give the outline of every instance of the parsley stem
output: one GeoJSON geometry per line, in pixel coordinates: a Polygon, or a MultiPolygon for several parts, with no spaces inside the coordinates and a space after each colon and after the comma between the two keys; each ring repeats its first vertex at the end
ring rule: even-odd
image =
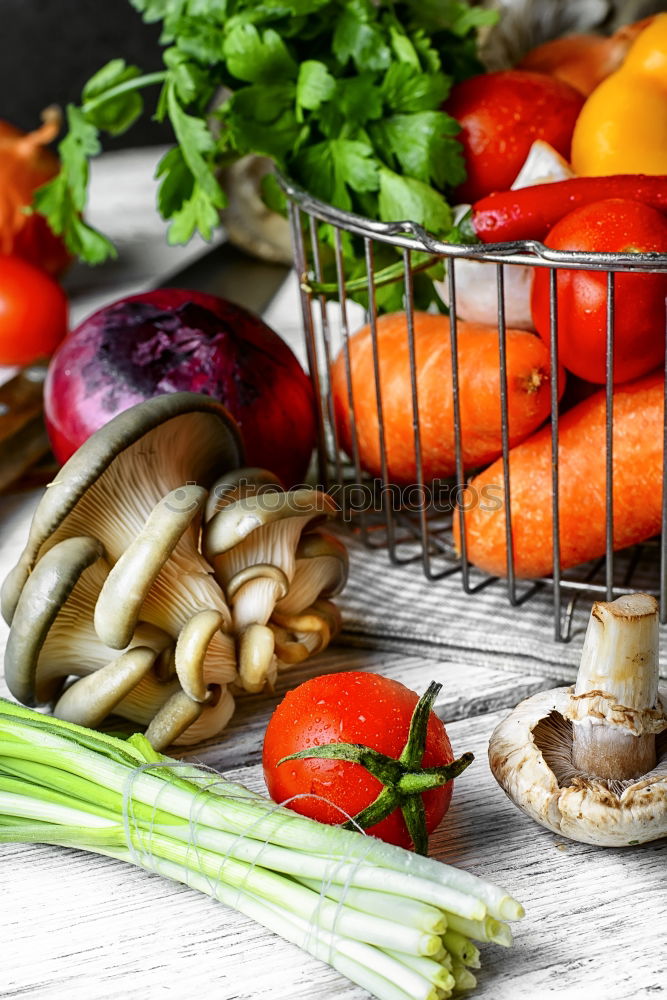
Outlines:
{"type": "MultiPolygon", "coordinates": [[[[404,275],[404,266],[402,260],[375,272],[373,284],[375,288],[382,287],[402,279],[404,275]]],[[[338,284],[333,282],[321,282],[304,279],[300,287],[312,294],[329,296],[338,294],[338,284]]],[[[345,284],[345,289],[348,293],[368,290],[368,279],[365,275],[360,277],[348,280],[345,284]]],[[[435,266],[438,262],[439,258],[432,256],[430,258],[412,267],[412,274],[419,273],[435,266]]]]}
{"type": "Polygon", "coordinates": [[[162,83],[167,79],[168,70],[155,72],[127,80],[111,88],[100,95],[84,103],[81,109],[84,114],[87,114],[94,110],[108,101],[129,92],[160,83],[162,83]]]}

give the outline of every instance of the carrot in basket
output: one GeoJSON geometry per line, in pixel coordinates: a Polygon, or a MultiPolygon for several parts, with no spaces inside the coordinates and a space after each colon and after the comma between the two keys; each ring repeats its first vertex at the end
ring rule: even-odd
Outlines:
{"type": "MultiPolygon", "coordinates": [[[[455,473],[455,454],[450,327],[448,317],[419,312],[415,314],[415,351],[424,481],[447,477],[455,473]]],[[[461,321],[457,324],[463,457],[464,467],[471,469],[492,461],[501,453],[501,430],[499,340],[497,328],[461,321]]],[[[401,484],[415,483],[416,475],[410,371],[406,314],[402,312],[380,317],[376,325],[389,480],[401,484]]],[[[548,350],[532,332],[508,328],[506,338],[509,429],[511,445],[521,441],[547,418],[550,406],[550,370],[548,350]]],[[[381,465],[371,331],[367,325],[350,339],[352,386],[361,467],[379,477],[381,465]]],[[[332,368],[332,388],[340,445],[352,455],[350,409],[346,378],[345,353],[341,351],[332,368]]]]}
{"type": "MultiPolygon", "coordinates": [[[[613,418],[613,449],[614,549],[619,549],[647,539],[660,531],[662,493],[663,437],[663,375],[659,371],[614,389],[613,418]]],[[[600,556],[605,552],[605,393],[602,389],[566,413],[559,422],[559,519],[562,568],[569,568],[600,556]]],[[[515,569],[518,577],[539,577],[552,573],[552,512],[551,427],[545,427],[511,451],[509,460],[511,505],[515,569]]],[[[505,575],[507,570],[504,499],[505,492],[502,462],[498,461],[470,482],[466,520],[467,555],[471,562],[491,574],[505,575]],[[497,503],[483,499],[490,496],[498,499],[497,503]]],[[[458,517],[454,521],[455,542],[459,546],[458,517]]]]}

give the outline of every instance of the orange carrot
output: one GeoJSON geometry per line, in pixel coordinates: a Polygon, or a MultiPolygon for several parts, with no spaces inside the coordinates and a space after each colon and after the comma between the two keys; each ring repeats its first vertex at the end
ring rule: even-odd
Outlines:
{"type": "MultiPolygon", "coordinates": [[[[663,450],[663,376],[659,371],[614,389],[613,411],[613,475],[614,549],[620,549],[649,538],[660,530],[661,518],[663,450]]],[[[559,519],[562,568],[568,568],[596,558],[605,553],[605,393],[603,389],[574,407],[561,418],[559,426],[559,519]]],[[[517,576],[527,578],[544,576],[553,572],[551,429],[547,426],[511,451],[509,463],[514,562],[517,576]]],[[[492,574],[505,575],[508,567],[505,534],[505,489],[502,464],[499,460],[470,482],[466,520],[467,554],[472,563],[492,574]],[[485,501],[484,497],[498,498],[498,503],[485,501]]],[[[454,520],[455,541],[459,546],[458,517],[454,520]]]]}
{"type": "MultiPolygon", "coordinates": [[[[448,317],[419,312],[415,313],[415,348],[424,481],[451,476],[455,471],[455,452],[450,327],[448,317]]],[[[501,451],[501,431],[499,337],[496,328],[461,321],[457,324],[463,459],[466,469],[476,468],[497,458],[501,451]]],[[[407,324],[404,312],[379,317],[377,327],[381,393],[390,480],[401,484],[415,483],[416,476],[407,324]]],[[[521,441],[545,420],[550,410],[550,371],[548,350],[532,332],[508,329],[506,337],[509,429],[511,445],[521,441]]],[[[350,339],[350,354],[353,396],[361,466],[376,477],[381,474],[378,422],[371,333],[367,325],[350,339]]],[[[347,454],[352,454],[350,410],[343,350],[332,367],[332,386],[339,439],[347,454]]]]}

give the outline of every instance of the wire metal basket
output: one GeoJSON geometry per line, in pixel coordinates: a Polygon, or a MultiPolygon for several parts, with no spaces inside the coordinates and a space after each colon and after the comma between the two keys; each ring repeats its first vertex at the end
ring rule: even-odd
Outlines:
{"type": "MultiPolygon", "coordinates": [[[[472,260],[494,264],[497,296],[502,462],[505,493],[504,513],[507,574],[504,582],[510,604],[518,606],[544,587],[552,590],[555,640],[568,642],[575,603],[584,593],[608,600],[638,588],[659,596],[661,622],[667,622],[667,477],[663,463],[661,536],[622,552],[614,552],[613,536],[613,400],[615,277],[618,272],[667,272],[667,255],[649,253],[620,254],[555,251],[535,241],[488,245],[455,245],[439,241],[420,226],[408,221],[382,223],[344,212],[318,200],[287,179],[280,178],[287,197],[295,266],[300,282],[300,297],[308,362],[317,402],[318,430],[318,473],[322,487],[337,492],[342,512],[369,548],[386,548],[392,564],[420,560],[426,577],[432,581],[458,572],[464,592],[472,594],[500,579],[474,568],[467,555],[464,503],[456,501],[449,513],[424,501],[396,507],[391,499],[380,374],[380,352],[377,330],[378,312],[373,278],[377,243],[388,244],[401,251],[409,367],[410,400],[417,496],[425,498],[416,356],[412,256],[416,251],[445,259],[450,310],[451,367],[456,472],[453,484],[455,497],[463,496],[467,481],[462,457],[460,383],[457,329],[457,261],[472,260]],[[566,572],[561,567],[559,491],[559,380],[552,377],[550,393],[551,461],[551,505],[553,558],[552,575],[530,580],[516,578],[510,481],[506,334],[505,267],[517,265],[549,269],[550,357],[558,357],[557,268],[605,271],[606,275],[606,408],[604,453],[591,459],[605,464],[605,553],[594,562],[566,572]],[[361,463],[350,358],[351,327],[342,240],[345,231],[363,240],[368,306],[364,319],[370,328],[382,474],[380,490],[363,470],[361,463]],[[342,454],[336,425],[331,382],[336,333],[343,353],[350,410],[351,455],[342,454]],[[332,227],[336,275],[335,290],[323,292],[323,267],[318,222],[332,227]],[[364,487],[372,503],[354,504],[355,490],[364,487]],[[460,551],[456,552],[452,536],[453,517],[459,520],[460,551]]],[[[667,421],[661,447],[667,449],[667,421]]],[[[667,377],[663,399],[667,405],[667,377]]]]}

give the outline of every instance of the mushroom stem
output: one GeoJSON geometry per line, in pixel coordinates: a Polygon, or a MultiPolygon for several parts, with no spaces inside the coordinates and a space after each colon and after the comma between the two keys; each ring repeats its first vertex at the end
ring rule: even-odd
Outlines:
{"type": "Polygon", "coordinates": [[[583,772],[600,778],[622,780],[640,776],[651,770],[656,764],[655,728],[651,726],[651,716],[657,707],[658,685],[658,605],[654,598],[645,594],[622,596],[613,602],[596,602],[593,607],[584,643],[580,667],[569,714],[573,724],[573,764],[583,772]]]}

